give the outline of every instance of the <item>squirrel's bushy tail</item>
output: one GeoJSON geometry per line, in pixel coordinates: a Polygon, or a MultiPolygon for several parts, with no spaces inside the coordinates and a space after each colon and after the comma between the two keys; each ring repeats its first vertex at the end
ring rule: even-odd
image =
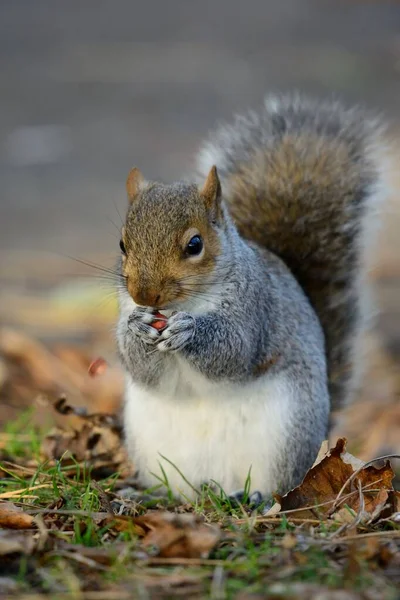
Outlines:
{"type": "Polygon", "coordinates": [[[359,341],[369,316],[369,291],[366,279],[366,254],[371,246],[379,201],[384,188],[382,128],[377,120],[357,109],[346,109],[338,102],[319,102],[301,98],[267,97],[263,111],[236,118],[232,125],[220,127],[211,137],[200,153],[199,165],[203,178],[214,163],[218,167],[224,198],[242,236],[268,248],[283,259],[301,285],[318,315],[325,333],[329,380],[332,408],[337,408],[346,401],[361,365],[359,341]]]}

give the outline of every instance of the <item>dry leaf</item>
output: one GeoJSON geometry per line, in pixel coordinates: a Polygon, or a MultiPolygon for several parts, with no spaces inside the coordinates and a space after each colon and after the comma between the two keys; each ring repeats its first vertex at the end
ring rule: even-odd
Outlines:
{"type": "Polygon", "coordinates": [[[314,467],[321,462],[324,457],[325,459],[325,457],[329,451],[329,441],[325,439],[322,443],[317,456],[312,466],[312,468],[314,467]]]}
{"type": "Polygon", "coordinates": [[[42,443],[42,452],[46,458],[57,460],[61,459],[66,460],[73,459],[79,462],[86,461],[95,467],[110,463],[115,471],[129,471],[126,454],[122,441],[122,427],[116,415],[97,414],[87,415],[85,410],[79,407],[75,408],[68,404],[63,397],[50,404],[52,408],[58,415],[59,426],[53,429],[47,434],[42,443]]]}
{"type": "Polygon", "coordinates": [[[121,439],[122,433],[122,424],[117,415],[116,414],[94,413],[88,414],[86,408],[78,407],[73,406],[67,403],[65,396],[60,396],[58,399],[50,403],[51,408],[59,415],[62,415],[63,419],[62,421],[63,425],[71,424],[71,428],[77,430],[84,427],[88,423],[94,426],[103,427],[113,430],[121,439]],[[68,416],[68,420],[64,418],[68,416]]]}
{"type": "MultiPolygon", "coordinates": [[[[342,487],[363,463],[345,451],[346,440],[342,438],[337,441],[335,448],[331,449],[326,455],[309,470],[300,486],[291,491],[279,500],[283,511],[305,508],[304,512],[300,510],[295,516],[304,518],[313,517],[330,516],[332,510],[333,502],[337,497],[342,487]],[[315,508],[307,508],[323,504],[315,508]]],[[[354,481],[349,483],[343,493],[342,502],[339,503],[336,518],[347,520],[344,503],[356,513],[360,510],[360,497],[357,485],[357,480],[361,486],[363,501],[363,518],[383,516],[383,508],[388,504],[393,506],[396,497],[392,487],[392,481],[395,475],[388,461],[381,467],[367,466],[358,473],[354,481]],[[351,492],[351,496],[347,496],[351,492]]]]}
{"type": "Polygon", "coordinates": [[[130,532],[143,539],[142,543],[144,548],[151,551],[152,555],[156,555],[163,558],[206,558],[219,540],[221,534],[218,527],[205,524],[200,518],[191,513],[179,514],[155,511],[138,517],[133,517],[121,515],[111,515],[99,512],[95,521],[100,528],[108,525],[110,529],[119,532],[130,532]]]}
{"type": "Polygon", "coordinates": [[[271,507],[269,510],[264,513],[263,512],[263,516],[268,517],[272,517],[276,515],[281,511],[282,507],[279,501],[276,501],[271,507]]]}
{"type": "Polygon", "coordinates": [[[29,529],[33,527],[34,523],[34,518],[30,515],[23,512],[22,509],[16,506],[10,502],[4,502],[0,504],[0,527],[7,529],[29,529]]]}
{"type": "Polygon", "coordinates": [[[147,531],[139,524],[135,523],[133,518],[129,516],[121,515],[117,515],[103,514],[102,518],[96,521],[99,527],[109,526],[109,528],[117,532],[128,532],[135,535],[139,537],[144,537],[147,531]]]}
{"type": "Polygon", "coordinates": [[[191,558],[206,558],[220,539],[221,533],[218,527],[205,524],[194,514],[177,514],[165,512],[150,512],[145,515],[133,519],[133,523],[143,528],[145,532],[143,546],[148,549],[152,548],[155,555],[165,558],[180,557],[191,558]]]}

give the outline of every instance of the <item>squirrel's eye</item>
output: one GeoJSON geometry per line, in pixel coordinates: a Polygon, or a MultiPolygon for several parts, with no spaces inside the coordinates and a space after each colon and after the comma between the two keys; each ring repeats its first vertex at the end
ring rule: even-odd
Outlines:
{"type": "Polygon", "coordinates": [[[119,243],[119,246],[121,251],[124,255],[126,254],[126,250],[125,245],[122,239],[121,239],[119,243]]]}
{"type": "Polygon", "coordinates": [[[200,254],[203,248],[203,242],[200,236],[196,235],[197,236],[192,237],[186,247],[186,254],[189,256],[195,256],[200,254]]]}

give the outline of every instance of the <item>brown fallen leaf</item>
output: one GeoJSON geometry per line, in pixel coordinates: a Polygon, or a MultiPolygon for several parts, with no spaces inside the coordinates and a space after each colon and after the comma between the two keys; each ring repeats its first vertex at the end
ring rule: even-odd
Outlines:
{"type": "Polygon", "coordinates": [[[7,529],[31,529],[34,525],[34,518],[30,515],[24,513],[22,509],[18,507],[14,504],[10,502],[2,502],[0,505],[0,527],[7,529]]]}
{"type": "Polygon", "coordinates": [[[50,404],[51,409],[58,415],[58,427],[54,428],[44,437],[41,448],[42,454],[48,459],[68,461],[72,459],[79,462],[85,461],[94,467],[104,465],[104,463],[112,464],[115,471],[129,472],[131,468],[128,464],[126,453],[122,441],[122,428],[117,416],[104,414],[89,414],[81,407],[75,408],[68,404],[66,398],[62,397],[50,404]]]}
{"type": "Polygon", "coordinates": [[[110,529],[120,533],[123,532],[128,532],[135,535],[139,537],[144,537],[147,531],[140,525],[134,522],[133,518],[129,516],[123,515],[115,515],[105,514],[102,518],[97,521],[97,525],[100,527],[108,526],[110,529]]]}
{"type": "Polygon", "coordinates": [[[349,549],[354,551],[359,559],[370,561],[378,561],[383,566],[388,566],[392,561],[396,561],[399,566],[400,564],[400,558],[397,546],[393,541],[377,538],[365,538],[355,539],[353,543],[349,545],[349,549]]]}
{"type": "Polygon", "coordinates": [[[397,496],[393,489],[392,484],[394,473],[388,460],[380,468],[370,464],[363,467],[363,463],[346,451],[346,440],[342,438],[337,441],[336,446],[327,452],[325,456],[319,455],[319,459],[309,471],[300,485],[282,497],[278,499],[282,511],[289,511],[295,509],[305,509],[295,513],[296,517],[305,518],[316,517],[331,517],[334,512],[338,519],[342,518],[347,520],[348,510],[343,506],[346,505],[357,514],[361,510],[364,518],[376,518],[389,515],[382,513],[387,505],[393,512],[397,503],[397,496]],[[346,483],[345,489],[338,505],[332,511],[333,503],[346,483]],[[360,469],[356,476],[351,480],[352,475],[360,469]]]}
{"type": "Polygon", "coordinates": [[[128,532],[142,538],[142,544],[145,549],[151,551],[151,555],[166,558],[207,558],[210,552],[220,539],[222,533],[218,527],[205,524],[199,517],[191,513],[178,514],[166,512],[154,511],[138,517],[134,517],[123,515],[114,515],[107,513],[92,513],[92,517],[98,527],[108,526],[110,531],[121,532],[128,532]]]}
{"type": "Polygon", "coordinates": [[[165,512],[150,512],[142,516],[133,519],[134,524],[143,528],[144,532],[143,545],[148,550],[152,549],[152,554],[164,558],[182,557],[191,558],[206,558],[221,538],[221,532],[219,528],[204,523],[195,514],[177,514],[165,512]]]}
{"type": "Polygon", "coordinates": [[[122,437],[122,423],[116,414],[96,413],[88,413],[86,408],[80,406],[76,407],[69,404],[64,396],[60,396],[55,400],[47,404],[53,409],[55,413],[64,417],[63,424],[67,425],[69,420],[64,418],[67,416],[72,419],[72,423],[71,428],[76,430],[83,427],[88,423],[94,426],[105,427],[111,429],[121,437],[122,437]]]}

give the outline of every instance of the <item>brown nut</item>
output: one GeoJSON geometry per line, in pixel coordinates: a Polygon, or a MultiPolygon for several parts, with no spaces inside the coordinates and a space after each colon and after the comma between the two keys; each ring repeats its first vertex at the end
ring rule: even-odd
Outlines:
{"type": "Polygon", "coordinates": [[[160,312],[156,312],[155,314],[154,312],[154,320],[151,324],[151,326],[159,331],[163,330],[166,327],[167,323],[167,317],[161,313],[160,312]]]}

